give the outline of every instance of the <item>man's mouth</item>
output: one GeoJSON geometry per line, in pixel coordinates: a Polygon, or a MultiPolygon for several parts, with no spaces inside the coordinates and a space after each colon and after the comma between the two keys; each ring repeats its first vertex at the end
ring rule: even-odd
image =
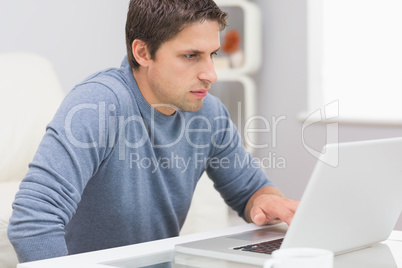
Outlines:
{"type": "Polygon", "coordinates": [[[208,90],[206,89],[202,89],[198,90],[190,91],[190,93],[194,96],[199,98],[203,98],[207,96],[207,94],[208,90]]]}

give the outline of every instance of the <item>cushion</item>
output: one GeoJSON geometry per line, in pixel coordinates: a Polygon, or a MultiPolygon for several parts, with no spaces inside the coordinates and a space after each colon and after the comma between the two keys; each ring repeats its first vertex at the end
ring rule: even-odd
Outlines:
{"type": "Polygon", "coordinates": [[[5,181],[16,180],[20,181],[25,175],[28,169],[28,164],[32,159],[37,148],[45,132],[46,125],[52,118],[64,96],[64,93],[59,83],[55,72],[50,62],[46,59],[38,55],[26,53],[6,53],[0,55],[0,115],[0,124],[3,128],[0,132],[0,182],[5,181]]]}
{"type": "Polygon", "coordinates": [[[18,262],[16,254],[10,242],[7,237],[7,228],[12,211],[12,203],[19,186],[19,182],[2,182],[0,185],[0,267],[5,268],[15,268],[18,262]]]}
{"type": "Polygon", "coordinates": [[[183,227],[182,228],[180,234],[183,235],[214,230],[227,227],[229,223],[229,211],[228,207],[219,193],[213,186],[213,183],[205,172],[201,177],[197,185],[187,217],[183,227]]]}

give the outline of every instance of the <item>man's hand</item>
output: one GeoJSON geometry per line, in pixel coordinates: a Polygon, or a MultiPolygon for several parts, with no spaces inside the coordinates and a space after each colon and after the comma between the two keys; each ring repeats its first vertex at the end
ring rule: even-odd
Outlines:
{"type": "Polygon", "coordinates": [[[246,206],[246,217],[249,222],[253,222],[258,225],[271,224],[278,223],[284,220],[289,226],[293,218],[295,212],[298,206],[299,202],[297,201],[285,198],[281,192],[277,188],[273,187],[264,187],[259,190],[252,195],[248,202],[246,206]]]}

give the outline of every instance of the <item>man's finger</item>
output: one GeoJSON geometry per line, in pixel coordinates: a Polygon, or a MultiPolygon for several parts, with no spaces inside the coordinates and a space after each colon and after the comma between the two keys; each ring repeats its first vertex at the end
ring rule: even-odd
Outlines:
{"type": "Polygon", "coordinates": [[[299,202],[281,197],[275,196],[265,196],[265,197],[257,201],[254,205],[250,212],[252,221],[258,225],[270,224],[280,222],[276,219],[278,218],[286,223],[290,225],[299,202]]]}
{"type": "Polygon", "coordinates": [[[254,219],[252,219],[255,224],[260,225],[264,225],[267,219],[266,215],[263,213],[258,213],[260,214],[256,214],[253,218],[254,219]]]}

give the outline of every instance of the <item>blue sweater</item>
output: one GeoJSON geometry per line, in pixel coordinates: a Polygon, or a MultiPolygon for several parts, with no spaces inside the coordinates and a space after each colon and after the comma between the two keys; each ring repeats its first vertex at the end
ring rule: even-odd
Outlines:
{"type": "Polygon", "coordinates": [[[256,167],[250,156],[243,148],[238,133],[230,119],[227,111],[218,99],[210,95],[206,97],[201,111],[190,113],[178,111],[173,116],[166,116],[153,109],[141,95],[126,58],[120,68],[109,69],[95,74],[76,86],[66,97],[53,119],[48,125],[45,135],[15,198],[8,234],[21,262],[36,260],[126,245],[170,237],[177,236],[185,220],[197,182],[205,170],[227,204],[244,217],[245,206],[250,196],[261,187],[271,185],[262,170],[256,167]]]}

